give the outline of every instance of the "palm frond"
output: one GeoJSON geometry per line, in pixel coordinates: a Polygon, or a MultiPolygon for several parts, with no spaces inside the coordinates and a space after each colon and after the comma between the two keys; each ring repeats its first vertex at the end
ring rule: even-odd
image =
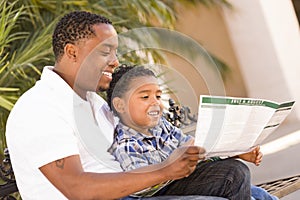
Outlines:
{"type": "Polygon", "coordinates": [[[16,53],[15,57],[10,61],[14,63],[14,68],[21,66],[23,67],[31,65],[34,66],[34,63],[41,63],[42,60],[45,60],[50,61],[49,57],[52,53],[51,42],[52,36],[51,32],[53,28],[54,23],[52,23],[45,29],[39,30],[30,37],[25,40],[24,41],[22,45],[18,47],[18,51],[16,51],[16,53]]]}
{"type": "Polygon", "coordinates": [[[11,110],[14,104],[6,99],[5,96],[0,96],[0,106],[8,110],[11,110]]]}
{"type": "Polygon", "coordinates": [[[17,39],[25,33],[23,32],[19,32],[12,35],[11,34],[12,30],[16,28],[19,16],[20,17],[23,13],[24,15],[24,8],[23,6],[16,10],[14,9],[15,3],[9,4],[5,4],[5,1],[1,1],[0,4],[0,10],[1,14],[0,23],[0,36],[1,34],[0,41],[0,47],[3,48],[8,47],[9,43],[17,39]]]}

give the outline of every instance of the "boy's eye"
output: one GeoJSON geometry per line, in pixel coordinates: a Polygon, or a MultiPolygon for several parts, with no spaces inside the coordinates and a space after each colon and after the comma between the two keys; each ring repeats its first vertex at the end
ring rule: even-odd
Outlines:
{"type": "Polygon", "coordinates": [[[156,96],[157,99],[161,99],[161,96],[159,95],[156,96]]]}
{"type": "Polygon", "coordinates": [[[146,95],[141,97],[144,99],[146,99],[150,97],[146,95]]]}

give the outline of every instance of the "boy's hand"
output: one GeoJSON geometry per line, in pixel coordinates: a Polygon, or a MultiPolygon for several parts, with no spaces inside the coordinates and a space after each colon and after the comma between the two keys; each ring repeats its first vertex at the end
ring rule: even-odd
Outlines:
{"type": "Polygon", "coordinates": [[[205,151],[203,148],[195,146],[182,146],[173,151],[173,153],[161,164],[164,164],[163,171],[164,169],[164,175],[169,176],[167,180],[173,180],[182,178],[186,177],[192,173],[194,171],[199,160],[203,160],[205,157],[205,151]]]}
{"type": "Polygon", "coordinates": [[[255,147],[251,152],[250,150],[250,152],[238,155],[237,157],[243,160],[254,163],[257,166],[259,166],[262,160],[263,155],[261,151],[260,150],[260,146],[255,147]]]}

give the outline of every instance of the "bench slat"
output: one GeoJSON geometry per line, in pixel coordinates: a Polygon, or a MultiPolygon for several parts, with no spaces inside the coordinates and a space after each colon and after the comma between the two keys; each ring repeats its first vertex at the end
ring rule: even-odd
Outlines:
{"type": "Polygon", "coordinates": [[[293,176],[286,178],[280,179],[273,181],[272,181],[265,183],[256,185],[263,188],[273,195],[278,196],[276,197],[281,198],[296,191],[300,189],[300,175],[295,175],[297,176],[293,176]]]}

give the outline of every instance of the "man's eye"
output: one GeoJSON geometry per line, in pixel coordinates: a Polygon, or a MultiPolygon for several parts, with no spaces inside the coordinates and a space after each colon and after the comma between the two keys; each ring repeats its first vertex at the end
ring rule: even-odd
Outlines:
{"type": "Polygon", "coordinates": [[[159,95],[156,96],[157,99],[161,99],[161,96],[159,95]]]}
{"type": "Polygon", "coordinates": [[[150,97],[148,96],[142,96],[142,99],[146,99],[150,97]]]}
{"type": "Polygon", "coordinates": [[[102,56],[109,56],[110,54],[110,52],[100,52],[102,56]]]}

